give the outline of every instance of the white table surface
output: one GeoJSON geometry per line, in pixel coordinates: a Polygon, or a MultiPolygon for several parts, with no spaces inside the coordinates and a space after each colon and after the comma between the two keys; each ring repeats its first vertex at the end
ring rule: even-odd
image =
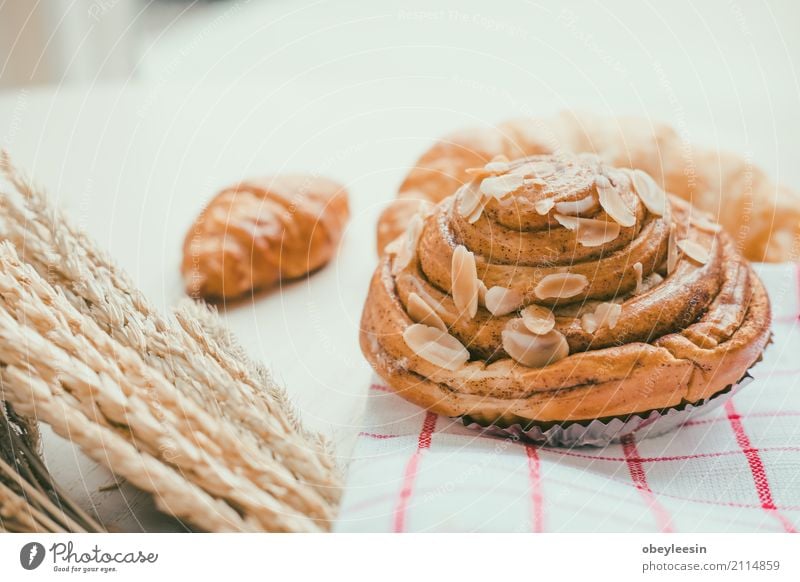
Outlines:
{"type": "MultiPolygon", "coordinates": [[[[0,144],[125,267],[152,300],[165,308],[183,296],[178,268],[183,234],[206,201],[221,187],[247,176],[288,171],[320,172],[343,182],[351,193],[352,219],[336,261],[309,279],[228,309],[225,318],[254,356],[267,362],[300,406],[309,425],[334,435],[345,457],[351,437],[357,434],[371,371],[359,353],[357,338],[360,310],[375,262],[374,228],[377,215],[416,158],[437,135],[462,126],[496,122],[515,115],[546,115],[570,107],[610,114],[638,114],[673,122],[690,141],[744,152],[781,181],[800,187],[797,159],[800,91],[795,65],[799,60],[797,8],[783,2],[762,11],[724,1],[698,12],[688,5],[662,10],[638,2],[621,27],[619,7],[567,5],[568,11],[521,2],[515,11],[486,15],[487,4],[459,4],[459,12],[415,12],[414,5],[357,10],[352,2],[295,8],[281,2],[245,5],[208,25],[205,34],[176,27],[170,40],[161,39],[141,61],[138,80],[0,92],[0,144]]],[[[48,459],[53,471],[83,504],[95,504],[102,516],[123,529],[170,529],[176,526],[149,509],[150,499],[130,488],[99,492],[113,477],[53,438],[48,438],[48,459]]]]}

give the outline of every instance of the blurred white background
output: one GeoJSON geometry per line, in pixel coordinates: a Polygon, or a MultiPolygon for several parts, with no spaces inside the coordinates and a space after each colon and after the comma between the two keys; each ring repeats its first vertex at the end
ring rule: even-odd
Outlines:
{"type": "MultiPolygon", "coordinates": [[[[202,206],[219,188],[247,176],[293,170],[325,173],[348,186],[354,215],[339,256],[332,265],[309,278],[226,310],[227,319],[254,355],[267,362],[296,399],[310,424],[337,435],[346,454],[347,440],[365,425],[360,415],[371,374],[356,344],[360,311],[374,263],[374,220],[419,154],[440,134],[467,125],[492,124],[517,115],[543,116],[574,108],[610,115],[633,114],[672,122],[686,142],[734,150],[751,158],[779,181],[800,189],[800,164],[796,164],[800,129],[800,4],[795,0],[547,2],[309,0],[287,1],[148,2],[139,0],[0,0],[0,144],[127,268],[148,295],[165,307],[183,295],[178,268],[182,236],[202,206]]],[[[92,488],[109,476],[84,473],[73,487],[86,499],[110,505],[122,516],[129,505],[92,488]]],[[[57,457],[65,472],[73,458],[57,457]]]]}

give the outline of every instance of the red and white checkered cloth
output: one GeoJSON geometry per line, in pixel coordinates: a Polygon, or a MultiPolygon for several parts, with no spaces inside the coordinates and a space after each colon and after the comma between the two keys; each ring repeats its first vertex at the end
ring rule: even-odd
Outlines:
{"type": "Polygon", "coordinates": [[[774,343],[767,348],[764,360],[751,371],[755,379],[726,404],[666,435],[602,448],[546,448],[486,436],[462,426],[459,421],[434,415],[406,402],[378,383],[371,387],[364,429],[357,440],[337,527],[337,531],[436,531],[631,532],[754,531],[795,532],[800,527],[800,276],[800,265],[760,265],[756,266],[772,297],[774,343]]]}

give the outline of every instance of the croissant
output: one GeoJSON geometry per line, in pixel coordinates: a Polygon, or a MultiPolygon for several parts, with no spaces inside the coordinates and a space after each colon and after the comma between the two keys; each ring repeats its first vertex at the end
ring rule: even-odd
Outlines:
{"type": "Polygon", "coordinates": [[[774,262],[793,260],[797,252],[793,247],[800,238],[800,195],[773,183],[763,171],[744,158],[732,154],[692,147],[669,126],[644,119],[628,117],[618,118],[563,113],[551,119],[517,119],[493,128],[473,129],[459,132],[441,140],[423,154],[400,187],[399,198],[384,211],[378,224],[378,252],[405,229],[408,220],[422,201],[439,202],[468,179],[465,169],[486,163],[496,155],[504,155],[512,159],[530,155],[566,152],[596,154],[613,166],[641,169],[651,175],[666,191],[692,203],[697,208],[711,214],[736,241],[745,257],[751,260],[774,262]]]}
{"type": "Polygon", "coordinates": [[[375,371],[404,398],[438,413],[500,427],[608,418],[702,402],[736,384],[760,357],[770,335],[770,305],[763,286],[728,234],[709,216],[674,196],[668,196],[648,173],[607,165],[594,155],[531,156],[512,162],[500,157],[464,173],[470,180],[447,199],[412,216],[405,232],[388,246],[372,278],[362,316],[360,347],[375,371]]]}
{"type": "Polygon", "coordinates": [[[283,175],[257,180],[245,181],[225,189],[215,196],[196,220],[186,235],[183,247],[182,271],[187,291],[192,297],[217,298],[232,298],[253,290],[271,286],[279,280],[300,277],[326,264],[335,252],[349,217],[348,197],[344,188],[334,181],[316,176],[283,175]]]}

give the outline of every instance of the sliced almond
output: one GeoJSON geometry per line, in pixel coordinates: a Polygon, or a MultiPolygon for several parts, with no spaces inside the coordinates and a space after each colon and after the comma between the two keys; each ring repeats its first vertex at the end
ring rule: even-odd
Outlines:
{"type": "Polygon", "coordinates": [[[636,280],[636,286],[634,290],[634,294],[637,295],[642,292],[643,274],[643,266],[641,262],[638,262],[633,265],[633,269],[635,274],[636,280]]]}
{"type": "Polygon", "coordinates": [[[535,334],[542,335],[548,333],[554,328],[555,322],[555,317],[552,311],[543,306],[535,305],[530,305],[521,311],[521,318],[524,325],[528,330],[535,334]]]}
{"type": "Polygon", "coordinates": [[[614,302],[608,303],[601,303],[596,306],[593,312],[586,313],[581,316],[581,327],[588,333],[592,334],[605,325],[610,329],[615,329],[621,314],[622,306],[614,302]]]}
{"type": "Polygon", "coordinates": [[[511,173],[521,175],[526,178],[535,178],[539,179],[548,177],[555,173],[556,169],[554,165],[548,162],[542,161],[536,162],[528,162],[520,165],[512,170],[511,173]]]}
{"type": "Polygon", "coordinates": [[[501,333],[503,348],[510,357],[524,366],[533,367],[542,367],[555,362],[569,355],[569,347],[564,335],[556,330],[541,335],[532,333],[522,325],[520,320],[512,320],[501,333]]]}
{"type": "Polygon", "coordinates": [[[524,178],[520,175],[510,174],[488,177],[483,179],[480,185],[480,190],[483,195],[499,199],[503,198],[519,189],[523,186],[524,178]]]}
{"type": "Polygon", "coordinates": [[[469,251],[462,245],[458,245],[453,254],[451,265],[451,290],[453,299],[457,309],[462,313],[466,312],[471,319],[477,314],[479,289],[475,259],[473,253],[469,251]]]}
{"type": "Polygon", "coordinates": [[[534,203],[534,208],[537,213],[538,214],[543,216],[549,213],[554,206],[554,200],[551,198],[548,198],[539,200],[534,203]]]}
{"type": "Polygon", "coordinates": [[[470,224],[473,224],[479,220],[484,210],[486,204],[486,200],[482,200],[474,210],[467,218],[467,222],[470,224]]]}
{"type": "Polygon", "coordinates": [[[527,186],[542,188],[547,186],[547,182],[539,178],[525,178],[524,183],[527,186]]]}
{"type": "Polygon", "coordinates": [[[433,308],[421,297],[417,293],[411,292],[408,297],[407,310],[409,317],[415,322],[434,327],[443,331],[447,331],[447,327],[443,321],[433,308]]]}
{"type": "Polygon", "coordinates": [[[596,201],[593,195],[590,195],[580,199],[564,201],[555,204],[555,208],[557,212],[563,215],[570,215],[575,216],[583,214],[593,209],[596,205],[596,201]]]}
{"type": "Polygon", "coordinates": [[[474,181],[466,184],[460,189],[458,206],[459,214],[463,217],[468,217],[480,206],[483,197],[474,181]]]}
{"type": "Polygon", "coordinates": [[[404,330],[403,335],[404,340],[411,350],[418,356],[437,366],[449,370],[454,371],[462,367],[469,359],[469,352],[456,338],[446,332],[431,326],[417,323],[409,326],[404,330]]]}
{"type": "Polygon", "coordinates": [[[565,228],[572,231],[576,231],[578,228],[579,221],[578,217],[574,216],[565,215],[558,213],[554,213],[554,217],[558,223],[565,228]]]}
{"type": "Polygon", "coordinates": [[[440,316],[445,315],[449,318],[454,319],[455,315],[451,313],[435,298],[431,295],[420,280],[410,274],[400,275],[416,290],[416,294],[430,307],[440,316]]]}
{"type": "Polygon", "coordinates": [[[485,170],[493,174],[503,174],[509,172],[510,168],[510,165],[507,159],[494,159],[488,163],[484,166],[485,170]]]}
{"type": "Polygon", "coordinates": [[[677,265],[679,254],[679,250],[676,242],[676,230],[674,224],[671,224],[668,238],[667,261],[667,275],[672,273],[677,265]]]}
{"type": "Polygon", "coordinates": [[[539,283],[534,290],[536,297],[540,299],[557,298],[569,298],[577,295],[584,291],[589,284],[588,278],[581,274],[558,273],[545,276],[539,283]]]}
{"type": "Polygon", "coordinates": [[[405,243],[405,233],[399,236],[386,245],[384,249],[384,252],[389,255],[396,256],[401,250],[405,243]]]}
{"type": "Polygon", "coordinates": [[[709,252],[698,243],[689,239],[685,239],[677,242],[677,246],[690,258],[696,262],[702,264],[706,264],[710,257],[709,252]]]}
{"type": "Polygon", "coordinates": [[[424,219],[432,215],[436,207],[432,202],[427,200],[422,200],[420,204],[418,212],[424,219]]]}
{"type": "Polygon", "coordinates": [[[523,303],[524,297],[519,291],[499,286],[494,286],[485,293],[485,305],[488,311],[496,316],[501,316],[516,311],[523,303]]]}
{"type": "Polygon", "coordinates": [[[509,160],[506,156],[498,155],[482,167],[465,169],[466,173],[478,179],[481,179],[489,176],[507,173],[510,168],[509,160]]]}
{"type": "Polygon", "coordinates": [[[664,281],[663,277],[659,274],[657,272],[653,272],[643,280],[641,292],[645,292],[656,287],[664,281]]]}
{"type": "Polygon", "coordinates": [[[594,314],[597,323],[598,329],[606,325],[610,329],[614,329],[617,324],[623,307],[619,304],[614,302],[606,302],[598,305],[595,309],[594,314]]]}
{"type": "Polygon", "coordinates": [[[636,219],[635,215],[631,209],[627,207],[622,197],[616,187],[614,187],[606,176],[600,175],[595,178],[595,184],[599,197],[600,204],[604,211],[615,221],[624,227],[629,227],[634,226],[636,219]]]}
{"type": "Polygon", "coordinates": [[[576,231],[578,241],[582,246],[589,247],[595,247],[600,246],[617,238],[619,235],[621,228],[618,223],[566,215],[555,213],[554,216],[561,225],[570,230],[576,231]]]}
{"type": "Polygon", "coordinates": [[[711,216],[705,213],[700,213],[696,211],[693,211],[690,217],[691,224],[701,231],[712,233],[717,233],[722,230],[722,226],[713,220],[711,216]]]}
{"type": "Polygon", "coordinates": [[[415,214],[410,221],[406,230],[405,239],[400,243],[392,266],[392,270],[395,274],[407,267],[415,256],[418,243],[423,227],[423,219],[419,214],[415,214]]]}
{"type": "Polygon", "coordinates": [[[479,304],[485,306],[486,296],[488,290],[485,284],[482,280],[478,279],[478,298],[479,304]]]}
{"type": "Polygon", "coordinates": [[[582,329],[589,334],[593,334],[598,328],[597,322],[594,313],[587,313],[582,315],[580,320],[582,329]]]}
{"type": "Polygon", "coordinates": [[[465,173],[470,176],[474,179],[479,181],[483,179],[492,175],[492,173],[486,170],[485,167],[474,167],[465,169],[465,173]]]}
{"type": "Polygon", "coordinates": [[[638,169],[631,171],[632,179],[632,183],[635,191],[648,211],[657,216],[662,216],[666,213],[668,204],[666,194],[650,175],[638,169]]]}

